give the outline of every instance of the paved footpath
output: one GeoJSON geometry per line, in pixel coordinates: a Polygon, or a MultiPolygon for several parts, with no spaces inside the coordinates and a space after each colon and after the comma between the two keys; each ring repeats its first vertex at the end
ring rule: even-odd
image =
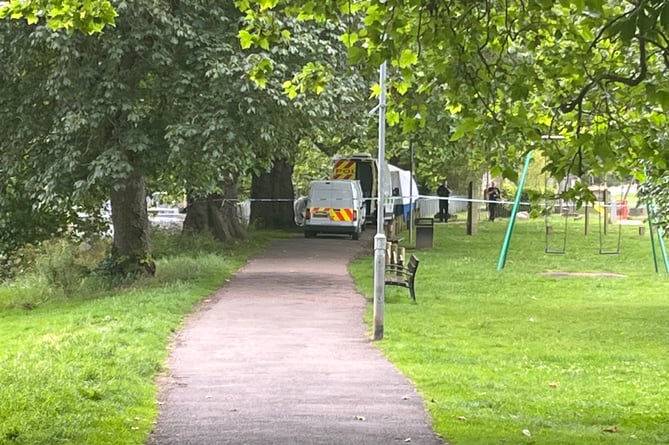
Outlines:
{"type": "Polygon", "coordinates": [[[360,242],[342,238],[291,239],[279,241],[236,273],[188,322],[177,338],[169,362],[170,375],[166,378],[160,396],[160,415],[155,429],[149,440],[149,445],[387,445],[398,444],[443,445],[444,441],[434,434],[422,400],[411,383],[391,365],[369,340],[368,330],[362,319],[366,301],[355,289],[346,264],[364,249],[372,250],[369,230],[360,242]]]}

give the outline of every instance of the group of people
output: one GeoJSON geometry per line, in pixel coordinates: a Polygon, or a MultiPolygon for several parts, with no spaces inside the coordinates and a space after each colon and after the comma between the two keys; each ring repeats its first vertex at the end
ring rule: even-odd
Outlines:
{"type": "MultiPolygon", "coordinates": [[[[488,187],[484,191],[484,198],[487,202],[489,216],[488,221],[494,221],[497,215],[497,209],[498,205],[497,201],[501,200],[501,191],[493,180],[488,187]]],[[[451,194],[451,190],[448,185],[448,181],[444,179],[443,183],[437,188],[437,195],[440,197],[439,202],[439,208],[438,217],[440,222],[448,222],[449,216],[449,199],[451,194]]]]}

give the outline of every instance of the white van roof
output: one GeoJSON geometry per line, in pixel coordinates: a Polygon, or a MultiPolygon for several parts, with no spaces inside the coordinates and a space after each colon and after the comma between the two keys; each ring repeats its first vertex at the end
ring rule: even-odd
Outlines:
{"type": "Polygon", "coordinates": [[[358,183],[359,185],[359,180],[344,180],[334,179],[332,180],[322,180],[312,181],[310,184],[311,188],[322,188],[342,190],[349,190],[353,184],[358,183]]]}
{"type": "Polygon", "coordinates": [[[334,200],[339,201],[343,200],[362,199],[363,196],[361,187],[358,180],[324,180],[320,181],[312,181],[310,184],[309,197],[313,205],[315,201],[325,201],[334,200]]]}
{"type": "Polygon", "coordinates": [[[372,155],[369,153],[355,153],[357,154],[347,155],[336,155],[332,158],[336,161],[336,160],[347,159],[354,159],[369,160],[373,159],[372,155]]]}

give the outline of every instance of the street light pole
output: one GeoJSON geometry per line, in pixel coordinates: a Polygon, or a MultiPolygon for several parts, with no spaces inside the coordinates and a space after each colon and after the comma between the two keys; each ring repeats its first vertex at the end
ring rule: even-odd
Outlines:
{"type": "Polygon", "coordinates": [[[386,112],[386,75],[387,63],[385,62],[380,66],[379,75],[379,85],[380,89],[379,106],[378,143],[378,154],[377,159],[378,165],[377,204],[376,208],[377,212],[377,232],[374,238],[374,290],[373,313],[373,340],[379,340],[383,339],[384,331],[384,294],[385,290],[384,285],[386,238],[384,228],[385,198],[383,185],[387,179],[383,177],[386,171],[385,164],[385,134],[386,112]]]}

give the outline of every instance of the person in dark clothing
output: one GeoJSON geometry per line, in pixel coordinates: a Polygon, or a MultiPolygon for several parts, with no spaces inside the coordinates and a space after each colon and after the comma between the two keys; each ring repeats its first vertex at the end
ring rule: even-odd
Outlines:
{"type": "Polygon", "coordinates": [[[484,194],[485,199],[490,202],[488,202],[489,221],[494,221],[497,213],[498,201],[501,199],[501,193],[494,180],[486,189],[484,194]]]}
{"type": "Polygon", "coordinates": [[[438,212],[440,222],[448,222],[449,214],[449,203],[448,199],[443,198],[449,198],[451,193],[447,180],[444,180],[442,184],[437,188],[437,194],[440,198],[439,203],[439,214],[438,212]]]}
{"type": "Polygon", "coordinates": [[[400,196],[400,190],[398,187],[394,187],[392,191],[392,196],[395,197],[394,202],[395,202],[394,207],[394,216],[396,217],[404,215],[403,210],[403,203],[401,198],[399,198],[400,196]]]}

